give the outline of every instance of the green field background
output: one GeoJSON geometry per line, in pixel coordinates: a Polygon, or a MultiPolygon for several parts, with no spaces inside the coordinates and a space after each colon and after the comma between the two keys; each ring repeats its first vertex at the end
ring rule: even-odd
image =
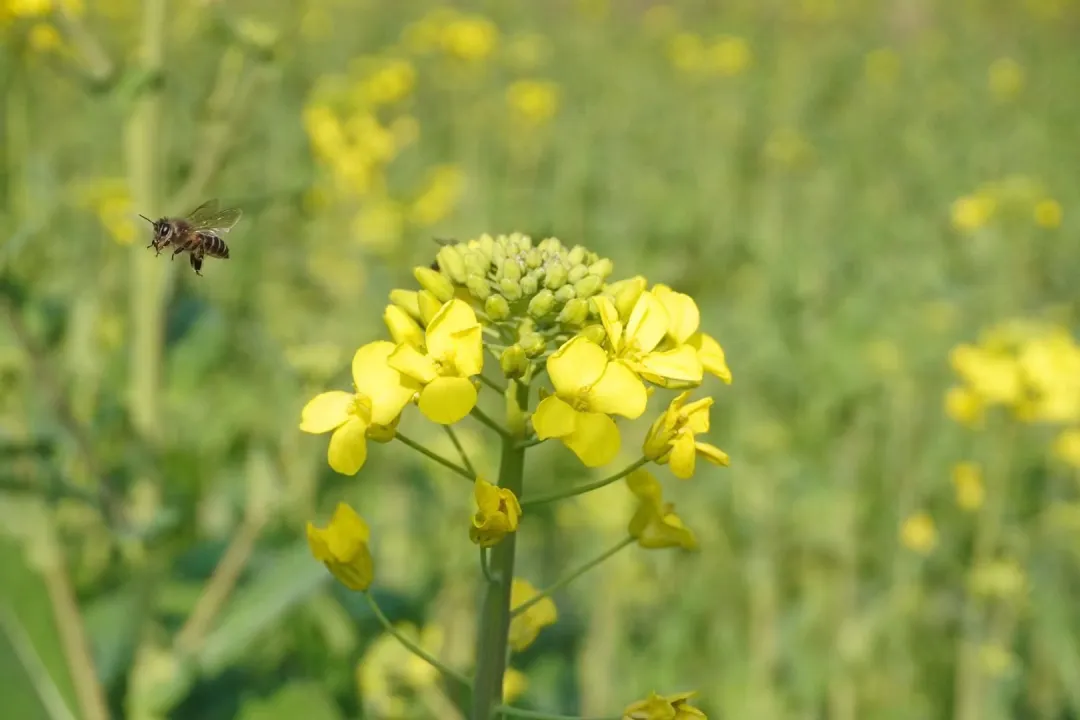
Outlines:
{"type": "MultiPolygon", "coordinates": [[[[467,486],[400,444],[372,444],[365,469],[350,479],[326,467],[326,439],[299,432],[300,409],[316,392],[348,387],[351,353],[385,334],[382,315],[390,289],[415,286],[411,269],[433,261],[437,239],[516,231],[585,246],[614,260],[616,278],[642,274],[696,298],[705,330],[723,345],[735,381],[704,385],[715,398],[709,440],[731,455],[730,468],[702,466],[688,482],[657,473],[701,545],[698,552],[625,550],[556,596],[560,619],[512,661],[517,706],[605,718],[651,692],[700,691],[695,703],[715,720],[1080,718],[1080,475],[1051,451],[1057,429],[993,417],[976,431],[949,419],[943,399],[956,380],[949,352],[1005,320],[1045,320],[1075,336],[1080,300],[1080,3],[1070,0],[746,0],[657,3],[644,0],[461,2],[346,0],[4,0],[0,13],[0,712],[10,720],[460,718],[450,699],[309,554],[303,529],[345,499],[371,524],[376,596],[394,621],[413,624],[452,667],[471,669],[480,571],[467,531],[473,500],[467,486]],[[197,278],[184,258],[155,257],[142,219],[187,212],[209,197],[244,209],[226,261],[208,259],[197,278]],[[977,478],[953,471],[960,462],[977,463],[977,478]]],[[[619,484],[527,516],[520,532],[518,572],[540,588],[620,539],[634,507],[619,484]]],[[[560,444],[529,454],[529,487],[585,482],[589,475],[560,444]]],[[[478,466],[494,468],[498,452],[482,426],[465,422],[460,434],[478,466]]],[[[413,412],[402,427],[440,452],[454,453],[446,437],[413,412]]],[[[625,438],[640,438],[653,415],[625,425],[625,438]]],[[[626,440],[616,466],[635,460],[638,440],[626,440]]]]}

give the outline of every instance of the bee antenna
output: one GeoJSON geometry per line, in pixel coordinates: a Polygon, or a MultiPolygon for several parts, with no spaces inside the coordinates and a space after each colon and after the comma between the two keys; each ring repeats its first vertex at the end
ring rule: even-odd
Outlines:
{"type": "Polygon", "coordinates": [[[154,221],[141,214],[137,215],[143,219],[152,224],[154,224],[154,221]]]}

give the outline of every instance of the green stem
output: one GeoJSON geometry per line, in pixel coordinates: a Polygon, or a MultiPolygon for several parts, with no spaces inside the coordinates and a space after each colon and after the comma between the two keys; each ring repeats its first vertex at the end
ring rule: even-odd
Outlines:
{"type": "Polygon", "coordinates": [[[472,481],[475,480],[475,474],[430,450],[400,433],[396,433],[395,438],[407,446],[438,463],[457,474],[472,481]]]}
{"type": "Polygon", "coordinates": [[[511,437],[507,430],[477,407],[474,407],[470,414],[482,423],[497,433],[505,439],[511,437]]]}
{"type": "Polygon", "coordinates": [[[634,543],[635,539],[631,537],[627,537],[609,549],[565,575],[553,584],[511,611],[511,618],[518,616],[543,599],[549,597],[581,576],[614,555],[622,549],[634,543]]]}
{"type": "Polygon", "coordinates": [[[408,650],[440,671],[443,675],[466,688],[470,685],[469,680],[464,676],[449,668],[395,628],[391,623],[369,591],[365,591],[363,594],[377,619],[385,631],[392,635],[408,650]]]}
{"type": "Polygon", "coordinates": [[[483,574],[488,583],[495,583],[496,581],[490,571],[489,554],[488,549],[481,547],[480,550],[480,562],[483,574]]]}
{"type": "MultiPolygon", "coordinates": [[[[494,580],[486,584],[478,627],[475,680],[473,690],[471,720],[492,720],[497,715],[496,708],[501,704],[510,618],[510,601],[515,559],[516,533],[511,533],[490,551],[491,576],[494,580]]],[[[518,447],[514,439],[504,435],[503,440],[498,484],[520,497],[523,485],[525,450],[518,447]]],[[[528,399],[528,385],[519,385],[518,400],[523,405],[528,399]]]]}
{"type": "Polygon", "coordinates": [[[520,502],[522,509],[571,497],[596,490],[618,481],[649,462],[648,458],[643,457],[638,460],[618,473],[600,480],[570,489],[538,496],[534,498],[524,499],[520,502]]]}
{"type": "Polygon", "coordinates": [[[505,393],[506,388],[500,385],[493,380],[481,374],[477,376],[481,382],[489,387],[495,391],[501,394],[505,393]]]}
{"type": "Polygon", "coordinates": [[[506,706],[498,706],[497,711],[503,715],[511,717],[530,718],[534,720],[620,720],[619,716],[591,717],[570,716],[539,711],[534,711],[506,706]]]}
{"type": "Polygon", "coordinates": [[[547,440],[545,439],[541,439],[534,436],[534,437],[519,441],[518,447],[525,449],[541,444],[547,440]]]}
{"type": "Polygon", "coordinates": [[[444,428],[452,443],[455,447],[463,464],[468,471],[475,477],[477,473],[455,431],[451,425],[445,425],[444,428]]]}

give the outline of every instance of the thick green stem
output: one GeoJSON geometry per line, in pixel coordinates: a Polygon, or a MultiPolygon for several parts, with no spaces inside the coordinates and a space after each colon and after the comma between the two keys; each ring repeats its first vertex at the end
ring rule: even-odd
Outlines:
{"type": "MultiPolygon", "coordinates": [[[[490,551],[490,575],[493,581],[485,583],[478,633],[475,678],[473,690],[471,720],[493,720],[502,699],[503,678],[506,666],[506,653],[510,620],[510,598],[515,559],[516,533],[511,533],[490,551]]],[[[525,450],[518,446],[516,439],[503,435],[498,485],[520,497],[523,488],[525,450]]],[[[528,398],[528,385],[518,387],[518,401],[523,407],[528,398]]]]}

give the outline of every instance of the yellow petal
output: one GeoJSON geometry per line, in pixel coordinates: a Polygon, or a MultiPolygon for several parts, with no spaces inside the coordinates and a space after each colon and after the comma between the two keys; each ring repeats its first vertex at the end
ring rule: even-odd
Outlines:
{"type": "Polygon", "coordinates": [[[647,470],[640,468],[630,473],[626,480],[627,485],[631,492],[642,501],[659,507],[662,497],[662,489],[658,480],[647,470]]]}
{"type": "Polygon", "coordinates": [[[704,370],[717,377],[727,384],[732,383],[732,374],[726,363],[725,354],[717,341],[705,333],[696,333],[686,343],[696,348],[704,370]]]}
{"type": "Polygon", "coordinates": [[[601,377],[608,363],[607,355],[601,347],[584,337],[579,335],[569,340],[549,357],[546,364],[549,376],[557,393],[572,395],[593,384],[601,377]]]}
{"type": "Polygon", "coordinates": [[[639,418],[646,408],[648,398],[644,384],[627,366],[620,362],[610,362],[601,377],[588,392],[588,401],[591,410],[602,413],[618,414],[631,419],[639,418]]]}
{"type": "Polygon", "coordinates": [[[309,548],[314,558],[320,562],[326,562],[333,559],[326,541],[326,531],[316,527],[309,521],[306,528],[309,548]]]}
{"type": "Polygon", "coordinates": [[[700,383],[703,378],[703,365],[696,350],[688,345],[682,345],[676,348],[661,352],[651,352],[639,360],[647,372],[661,377],[681,382],[700,383]]]}
{"type": "Polygon", "coordinates": [[[669,324],[667,313],[664,307],[651,292],[646,291],[642,293],[634,307],[626,328],[626,342],[628,346],[632,344],[639,352],[647,353],[652,351],[663,339],[668,332],[669,324]]]}
{"type": "Polygon", "coordinates": [[[668,335],[678,344],[683,344],[696,332],[700,322],[700,312],[694,300],[688,295],[677,292],[666,286],[658,284],[652,290],[666,309],[669,320],[668,335]]]}
{"type": "Polygon", "coordinates": [[[384,321],[395,344],[408,344],[418,348],[423,346],[425,338],[424,331],[410,314],[399,305],[388,305],[384,312],[384,321]]]}
{"type": "Polygon", "coordinates": [[[560,438],[572,433],[576,426],[577,412],[568,403],[553,395],[545,398],[539,403],[532,416],[533,427],[539,439],[560,438]]]}
{"type": "Polygon", "coordinates": [[[709,396],[689,404],[682,408],[682,412],[686,418],[688,427],[692,433],[699,434],[708,432],[710,425],[709,411],[715,400],[709,396]]]}
{"type": "Polygon", "coordinates": [[[621,348],[623,328],[622,323],[619,318],[618,310],[612,300],[605,296],[597,296],[593,298],[604,329],[614,351],[618,352],[621,348]]]}
{"type": "Polygon", "coordinates": [[[419,384],[411,378],[403,377],[401,373],[390,366],[387,361],[397,347],[389,341],[378,341],[367,344],[358,349],[353,358],[352,367],[353,380],[358,392],[367,397],[371,404],[371,421],[378,425],[389,425],[398,416],[419,390],[419,384]]]}
{"type": "Polygon", "coordinates": [[[478,477],[474,483],[474,496],[477,507],[480,513],[487,515],[497,511],[498,509],[500,496],[498,487],[478,477]]]}
{"type": "Polygon", "coordinates": [[[483,356],[482,327],[478,324],[452,334],[454,343],[453,366],[462,377],[470,377],[481,373],[483,368],[483,356]]]}
{"type": "Polygon", "coordinates": [[[354,401],[354,394],[341,391],[332,391],[317,395],[304,406],[301,416],[300,430],[308,433],[319,434],[331,431],[346,422],[349,418],[349,411],[354,401]]]}
{"type": "Polygon", "coordinates": [[[700,442],[695,442],[696,452],[709,462],[716,465],[723,466],[727,466],[731,463],[728,454],[715,446],[708,443],[700,442]]]}
{"type": "Polygon", "coordinates": [[[672,450],[667,460],[673,474],[680,479],[688,479],[692,477],[694,472],[696,456],[694,440],[691,434],[684,432],[675,438],[671,445],[672,450]]]}
{"type": "Polygon", "coordinates": [[[459,421],[468,415],[477,403],[477,389],[469,379],[458,377],[440,377],[427,384],[420,393],[418,405],[420,410],[429,420],[444,425],[450,425],[459,421]]]}
{"type": "Polygon", "coordinates": [[[336,506],[329,526],[334,538],[347,538],[347,541],[331,540],[330,545],[331,550],[339,560],[346,560],[356,547],[369,541],[370,537],[370,532],[366,523],[351,506],[343,502],[339,502],[336,506]],[[338,545],[342,541],[345,545],[338,545]]]}
{"type": "Polygon", "coordinates": [[[328,446],[328,460],[330,467],[340,474],[352,476],[356,474],[364,464],[367,455],[366,440],[366,424],[356,416],[351,416],[347,422],[334,431],[328,446]]]}
{"type": "Polygon", "coordinates": [[[410,345],[404,344],[397,346],[387,359],[390,367],[409,377],[423,384],[429,383],[438,376],[437,368],[433,360],[410,345]]]}
{"type": "Polygon", "coordinates": [[[614,420],[606,414],[586,412],[577,414],[575,429],[572,433],[562,438],[567,447],[574,452],[586,467],[597,467],[605,465],[612,461],[618,453],[621,442],[621,436],[614,420]]]}
{"type": "Polygon", "coordinates": [[[444,304],[432,319],[427,329],[426,338],[428,353],[436,358],[442,358],[448,356],[457,345],[453,335],[458,332],[478,325],[474,311],[467,303],[459,299],[455,298],[444,304]]]}

